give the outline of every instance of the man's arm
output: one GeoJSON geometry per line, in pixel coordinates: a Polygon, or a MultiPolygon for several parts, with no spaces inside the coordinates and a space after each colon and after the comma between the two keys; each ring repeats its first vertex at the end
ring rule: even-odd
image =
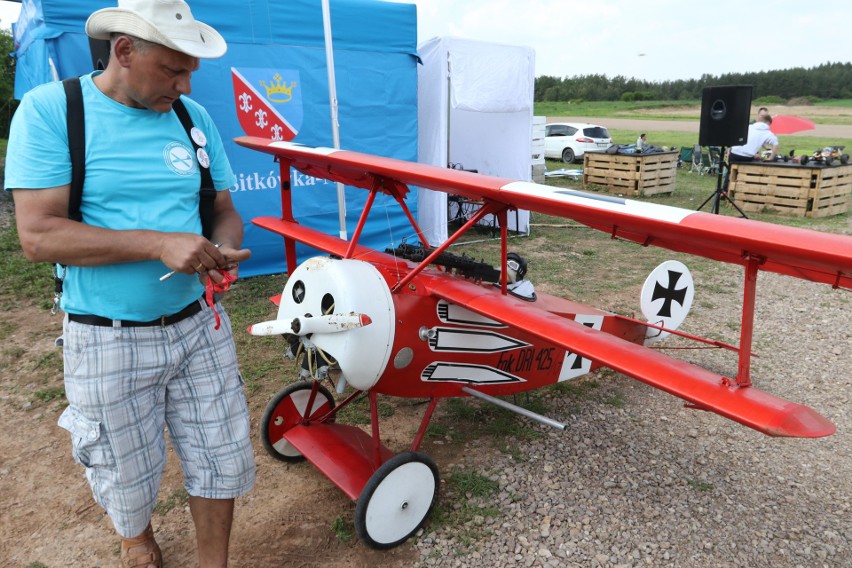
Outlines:
{"type": "Polygon", "coordinates": [[[202,236],[190,233],[169,233],[146,230],[132,230],[120,231],[100,228],[68,219],[69,185],[43,189],[13,189],[17,226],[22,247],[25,255],[30,261],[57,263],[75,266],[92,266],[151,260],[160,260],[171,269],[191,275],[201,263],[209,268],[225,265],[224,254],[202,236]]]}
{"type": "Polygon", "coordinates": [[[768,158],[767,157],[767,161],[774,161],[774,160],[778,153],[779,148],[779,144],[777,143],[771,146],[770,154],[768,158]]]}

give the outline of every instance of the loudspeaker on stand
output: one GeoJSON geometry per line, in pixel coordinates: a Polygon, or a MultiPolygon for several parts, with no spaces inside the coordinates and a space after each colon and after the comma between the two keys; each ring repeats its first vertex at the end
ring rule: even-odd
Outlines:
{"type": "Polygon", "coordinates": [[[700,146],[737,146],[745,144],[747,139],[752,96],[752,86],[726,86],[704,87],[702,94],[702,102],[700,119],[699,142],[700,146]]]}

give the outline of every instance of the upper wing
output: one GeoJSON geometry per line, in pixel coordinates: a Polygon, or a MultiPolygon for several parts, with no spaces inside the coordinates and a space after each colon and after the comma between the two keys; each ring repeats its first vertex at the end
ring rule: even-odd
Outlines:
{"type": "Polygon", "coordinates": [[[599,194],[541,185],[347,151],[302,146],[297,144],[250,137],[236,139],[238,144],[282,157],[301,172],[359,187],[400,194],[410,185],[501,203],[511,208],[525,209],[572,219],[620,238],[731,263],[742,264],[757,258],[761,269],[845,288],[852,288],[852,237],[704,213],[599,194]]]}
{"type": "Polygon", "coordinates": [[[426,281],[431,293],[489,318],[524,329],[545,341],[559,345],[566,350],[599,362],[605,366],[691,402],[702,409],[711,411],[769,435],[795,437],[819,437],[832,435],[836,426],[814,410],[772,395],[752,387],[738,387],[734,381],[695,365],[669,357],[661,353],[537,308],[525,302],[500,294],[499,290],[476,286],[449,278],[438,278],[425,274],[421,276],[426,281]]]}

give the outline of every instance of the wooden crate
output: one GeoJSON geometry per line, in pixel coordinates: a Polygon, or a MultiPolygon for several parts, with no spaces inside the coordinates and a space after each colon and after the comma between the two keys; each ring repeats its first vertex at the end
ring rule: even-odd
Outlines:
{"type": "Polygon", "coordinates": [[[650,195],[674,192],[676,175],[677,151],[649,154],[610,154],[595,151],[584,153],[583,184],[600,186],[610,192],[631,196],[650,195]]]}
{"type": "Polygon", "coordinates": [[[802,166],[787,164],[733,163],[731,169],[729,195],[742,210],[749,212],[770,211],[793,216],[806,217],[824,217],[848,212],[852,196],[852,165],[828,167],[822,166],[802,166]]]}

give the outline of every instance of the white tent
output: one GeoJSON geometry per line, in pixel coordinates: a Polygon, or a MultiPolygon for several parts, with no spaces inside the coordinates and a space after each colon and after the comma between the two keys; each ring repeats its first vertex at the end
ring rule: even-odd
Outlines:
{"type": "MultiPolygon", "coordinates": [[[[525,181],[531,180],[532,132],[534,80],[534,49],[452,38],[433,38],[417,47],[423,63],[418,70],[418,158],[420,162],[446,167],[452,164],[481,173],[525,181]]],[[[447,240],[447,194],[423,190],[418,195],[419,223],[431,246],[447,240]]],[[[509,230],[529,234],[529,211],[508,214],[509,230]]]]}

